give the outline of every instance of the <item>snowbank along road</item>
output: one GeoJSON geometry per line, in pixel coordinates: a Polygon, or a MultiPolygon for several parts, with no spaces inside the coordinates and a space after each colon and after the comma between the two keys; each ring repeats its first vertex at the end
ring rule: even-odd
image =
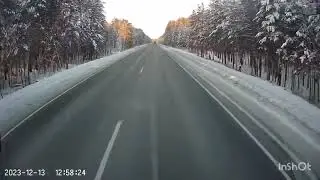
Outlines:
{"type": "Polygon", "coordinates": [[[169,53],[156,44],[146,46],[141,50],[133,52],[64,94],[58,99],[35,114],[2,139],[1,162],[2,169],[12,170],[1,174],[3,179],[31,179],[43,175],[43,179],[137,180],[247,180],[272,180],[297,179],[291,171],[280,171],[277,163],[284,164],[291,161],[290,156],[253,124],[239,124],[238,120],[251,119],[234,108],[227,108],[217,95],[210,93],[204,88],[182,68],[169,53]]]}

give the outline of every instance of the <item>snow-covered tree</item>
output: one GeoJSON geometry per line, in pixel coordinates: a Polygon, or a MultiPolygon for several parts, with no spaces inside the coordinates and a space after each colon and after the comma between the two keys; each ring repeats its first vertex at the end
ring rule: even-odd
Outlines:
{"type": "Polygon", "coordinates": [[[136,45],[139,45],[152,42],[151,41],[151,39],[140,29],[136,29],[128,20],[122,19],[114,19],[111,24],[112,27],[116,30],[118,37],[119,47],[117,47],[121,50],[125,50],[124,49],[130,48],[136,45]]]}
{"type": "MultiPolygon", "coordinates": [[[[189,17],[189,23],[187,43],[187,48],[198,55],[212,59],[214,55],[218,57],[220,62],[241,72],[246,65],[246,72],[252,75],[261,77],[282,86],[290,87],[292,91],[305,96],[305,89],[309,90],[309,99],[320,102],[320,79],[320,14],[320,6],[311,1],[297,0],[241,0],[237,1],[231,0],[211,0],[207,8],[202,4],[198,5],[189,17]]],[[[170,21],[167,26],[164,34],[161,38],[165,44],[177,47],[183,47],[180,42],[180,38],[183,33],[182,29],[177,28],[176,21],[170,21]]]]}
{"type": "Polygon", "coordinates": [[[134,28],[133,33],[133,45],[136,46],[148,43],[152,42],[151,41],[151,39],[144,33],[142,29],[140,29],[134,28]]]}
{"type": "Polygon", "coordinates": [[[188,40],[190,31],[190,23],[188,18],[178,18],[180,19],[169,21],[169,23],[167,25],[165,32],[162,37],[164,39],[164,43],[175,47],[182,47],[186,48],[188,44],[188,40]]]}
{"type": "MultiPolygon", "coordinates": [[[[0,90],[16,84],[28,85],[34,80],[39,73],[45,73],[49,71],[56,71],[62,68],[69,68],[69,64],[78,64],[93,59],[111,52],[116,45],[120,36],[120,30],[112,26],[106,26],[105,17],[103,11],[103,5],[101,0],[0,0],[0,90]]],[[[127,23],[130,30],[126,31],[126,44],[121,48],[125,49],[143,43],[152,41],[143,32],[138,31],[137,39],[133,39],[133,28],[131,24],[127,23]]]]}

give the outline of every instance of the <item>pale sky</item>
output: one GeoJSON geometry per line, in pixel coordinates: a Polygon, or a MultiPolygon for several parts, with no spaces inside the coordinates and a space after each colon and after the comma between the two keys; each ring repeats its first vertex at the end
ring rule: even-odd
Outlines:
{"type": "Polygon", "coordinates": [[[129,20],[136,28],[141,28],[149,37],[153,38],[157,38],[161,36],[164,32],[167,24],[169,20],[174,20],[180,17],[188,17],[192,12],[192,10],[197,8],[197,4],[204,2],[206,6],[210,0],[103,0],[105,8],[105,13],[108,23],[114,18],[121,18],[129,20]]]}

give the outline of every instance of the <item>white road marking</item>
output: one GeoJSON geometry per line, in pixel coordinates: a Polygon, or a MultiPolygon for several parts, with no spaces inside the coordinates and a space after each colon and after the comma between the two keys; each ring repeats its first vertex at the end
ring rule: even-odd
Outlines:
{"type": "MultiPolygon", "coordinates": [[[[175,61],[178,65],[198,83],[213,99],[229,114],[239,125],[248,135],[258,146],[267,156],[273,163],[278,169],[279,162],[276,159],[258,140],[241,122],[223,103],[217,98],[202,84],[187,70],[176,61],[175,61]]],[[[292,180],[292,179],[287,173],[287,172],[279,170],[284,177],[288,180],[292,180]]],[[[248,117],[253,118],[251,115],[248,117]]],[[[221,92],[220,90],[217,92],[221,92]]],[[[255,121],[257,121],[256,119],[255,121]]]]}
{"type": "Polygon", "coordinates": [[[101,161],[96,175],[94,180],[101,180],[102,176],[108,160],[110,155],[115,141],[118,134],[120,130],[120,128],[123,122],[123,120],[119,120],[121,121],[118,121],[115,127],[115,129],[109,142],[106,150],[101,161]]]}
{"type": "MultiPolygon", "coordinates": [[[[2,136],[1,136],[0,140],[3,140],[17,128],[28,120],[43,109],[45,108],[53,102],[62,96],[70,91],[84,82],[90,79],[96,75],[102,72],[112,65],[114,63],[111,63],[104,68],[92,74],[88,77],[82,80],[60,94],[49,101],[33,112],[26,117],[16,125],[7,132],[2,136]]],[[[133,53],[130,53],[122,58],[121,58],[117,61],[116,62],[120,61],[132,54],[133,53]]],[[[137,63],[142,59],[140,59],[135,63],[137,63]]]]}
{"type": "Polygon", "coordinates": [[[145,51],[141,53],[140,56],[139,56],[134,64],[134,66],[133,64],[130,68],[130,70],[133,70],[136,66],[143,58],[145,55],[145,51]]]}
{"type": "Polygon", "coordinates": [[[140,69],[140,74],[143,72],[144,68],[143,66],[141,70],[140,69]]]}
{"type": "Polygon", "coordinates": [[[102,72],[112,65],[113,64],[111,64],[106,67],[94,73],[88,77],[82,80],[63,92],[46,103],[36,110],[30,114],[16,125],[7,132],[1,137],[1,140],[3,140],[11,133],[17,128],[32,117],[43,109],[45,108],[53,102],[73,89],[86,81],[90,79],[96,75],[102,72]]]}
{"type": "MultiPolygon", "coordinates": [[[[274,141],[276,142],[276,144],[280,146],[292,159],[292,160],[298,164],[299,162],[303,162],[291,149],[280,140],[269,130],[261,123],[254,117],[237,103],[230,98],[224,92],[220,90],[212,83],[204,79],[207,83],[217,91],[221,95],[229,101],[245,114],[260,128],[274,141]]],[[[193,78],[199,85],[207,91],[209,95],[215,99],[219,104],[222,104],[221,101],[217,100],[213,94],[206,88],[188,71],[184,68],[177,62],[177,64],[193,78]]],[[[309,180],[318,180],[317,176],[312,172],[314,171],[305,171],[306,175],[311,179],[309,180]]],[[[245,126],[237,119],[235,119],[239,125],[243,128],[245,126]]],[[[284,173],[288,175],[285,171],[281,171],[281,173],[284,173]]],[[[244,130],[249,132],[250,133],[248,129],[244,130]]],[[[259,141],[254,137],[257,141],[256,143],[259,141]]],[[[274,164],[277,166],[278,168],[278,164],[274,164]]],[[[277,161],[276,161],[272,163],[279,162],[277,161]]],[[[267,155],[269,159],[271,158],[267,155]]],[[[258,146],[262,149],[259,145],[258,146]]],[[[225,108],[227,107],[222,107],[225,108]]]]}

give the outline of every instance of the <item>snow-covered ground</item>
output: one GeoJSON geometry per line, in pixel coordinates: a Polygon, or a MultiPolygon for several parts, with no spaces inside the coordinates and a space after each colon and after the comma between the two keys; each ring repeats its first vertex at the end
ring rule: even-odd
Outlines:
{"type": "MultiPolygon", "coordinates": [[[[56,72],[48,71],[45,73],[41,73],[36,70],[33,70],[33,72],[31,72],[30,77],[31,84],[35,83],[51,76],[55,74],[56,73],[61,72],[67,70],[65,67],[63,67],[56,72]]],[[[6,87],[4,89],[0,89],[0,100],[4,97],[14,92],[23,88],[25,87],[20,83],[17,83],[19,84],[15,84],[13,87],[9,87],[7,84],[6,87]]],[[[110,55],[113,55],[121,52],[121,50],[117,48],[115,48],[110,50],[110,55]]],[[[68,69],[73,69],[71,68],[76,67],[81,64],[68,64],[68,69]]],[[[86,63],[91,61],[86,61],[82,63],[86,63]]]]}
{"type": "MultiPolygon", "coordinates": [[[[45,78],[47,78],[53,75],[58,72],[61,72],[67,70],[67,69],[63,67],[56,72],[48,71],[44,73],[40,73],[40,72],[36,70],[32,70],[34,71],[30,73],[30,78],[31,84],[35,83],[45,78]]],[[[16,91],[25,87],[24,85],[19,82],[19,83],[14,84],[13,87],[9,87],[7,82],[5,88],[0,90],[1,95],[0,97],[0,101],[3,97],[15,92],[16,91]]],[[[68,64],[69,69],[70,69],[77,66],[76,64],[68,64]]],[[[17,79],[20,78],[22,77],[17,77],[17,79]]]]}
{"type": "Polygon", "coordinates": [[[301,98],[287,91],[282,88],[267,81],[240,72],[213,61],[198,57],[194,54],[178,49],[162,46],[175,61],[196,77],[201,79],[211,86],[219,90],[221,94],[226,96],[239,107],[253,116],[259,125],[272,134],[284,148],[288,148],[294,159],[298,161],[312,162],[313,168],[320,175],[320,109],[301,98]]]}
{"type": "Polygon", "coordinates": [[[0,99],[0,134],[3,135],[18,124],[22,120],[48,102],[62,93],[74,86],[78,83],[90,77],[96,73],[104,69],[121,59],[134,52],[144,48],[147,45],[143,45],[125,51],[120,53],[105,57],[74,67],[70,69],[59,72],[49,77],[42,78],[37,82],[19,90],[6,96],[2,99],[0,99]]]}

